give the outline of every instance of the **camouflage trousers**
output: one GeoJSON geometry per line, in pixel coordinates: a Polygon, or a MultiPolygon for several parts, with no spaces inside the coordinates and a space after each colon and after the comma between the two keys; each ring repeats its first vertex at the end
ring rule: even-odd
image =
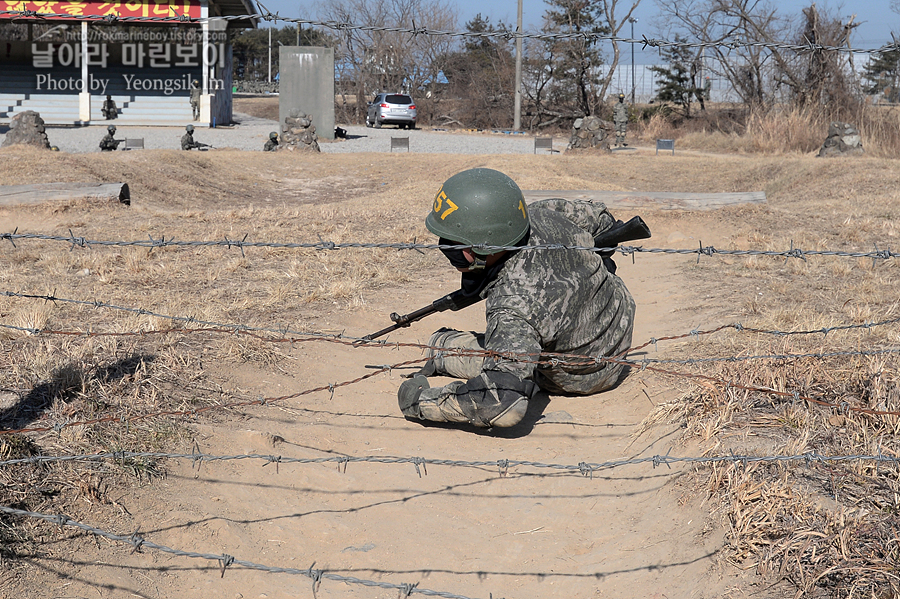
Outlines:
{"type": "MultiPolygon", "coordinates": [[[[435,369],[435,374],[468,380],[478,376],[482,371],[485,358],[480,355],[456,355],[451,349],[476,350],[484,350],[484,334],[459,331],[443,327],[434,333],[427,344],[438,349],[429,349],[427,354],[435,369]],[[440,349],[445,347],[448,351],[440,349]]],[[[561,368],[537,368],[531,378],[539,388],[547,392],[560,395],[590,395],[604,391],[615,385],[622,373],[624,367],[620,364],[604,363],[600,366],[580,372],[568,372],[561,368]]],[[[631,329],[627,333],[629,344],[631,337],[631,329]]]]}
{"type": "Polygon", "coordinates": [[[615,123],[616,137],[616,144],[617,146],[624,143],[626,135],[627,123],[623,122],[615,123]]]}

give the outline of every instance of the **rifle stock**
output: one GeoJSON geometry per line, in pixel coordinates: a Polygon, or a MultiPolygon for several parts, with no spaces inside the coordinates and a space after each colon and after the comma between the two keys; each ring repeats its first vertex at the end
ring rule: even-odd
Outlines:
{"type": "MultiPolygon", "coordinates": [[[[478,296],[465,298],[460,289],[434,301],[429,305],[405,315],[393,313],[389,316],[395,324],[361,338],[367,341],[376,339],[399,328],[407,327],[411,324],[427,317],[434,313],[448,310],[457,311],[480,302],[482,298],[478,296]]],[[[651,233],[649,228],[639,215],[626,222],[618,221],[612,226],[594,237],[594,248],[614,248],[620,243],[633,240],[651,238],[651,233]]]]}
{"type": "Polygon", "coordinates": [[[634,240],[650,238],[651,234],[649,228],[640,216],[635,216],[626,222],[618,221],[611,227],[600,233],[594,237],[594,246],[597,248],[614,248],[620,243],[634,240]]]}

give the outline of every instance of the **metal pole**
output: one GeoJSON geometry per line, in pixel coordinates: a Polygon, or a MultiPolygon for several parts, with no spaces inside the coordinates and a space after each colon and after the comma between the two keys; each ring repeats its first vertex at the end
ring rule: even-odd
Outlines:
{"type": "Polygon", "coordinates": [[[268,82],[271,83],[272,79],[272,27],[269,27],[268,56],[268,82]]]}
{"type": "MultiPolygon", "coordinates": [[[[521,130],[521,106],[522,96],[521,92],[522,82],[522,64],[523,42],[522,37],[517,37],[516,42],[515,86],[514,103],[514,130],[521,130]]],[[[517,31],[521,36],[523,24],[523,0],[518,0],[517,19],[517,31]]]]}
{"type": "MultiPolygon", "coordinates": [[[[635,56],[634,43],[632,40],[631,45],[632,81],[631,96],[631,104],[634,105],[635,103],[635,90],[636,86],[635,69],[635,56]]],[[[638,20],[632,17],[629,20],[631,24],[631,39],[634,40],[634,23],[638,20]]]]}

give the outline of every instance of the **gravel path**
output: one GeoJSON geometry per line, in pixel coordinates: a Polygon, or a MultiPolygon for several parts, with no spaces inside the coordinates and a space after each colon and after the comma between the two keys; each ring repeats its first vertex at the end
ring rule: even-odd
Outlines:
{"type": "MultiPolygon", "coordinates": [[[[348,133],[348,140],[319,141],[322,153],[390,152],[390,137],[409,137],[409,152],[420,153],[476,154],[530,154],[534,152],[533,136],[529,134],[511,134],[484,132],[461,132],[453,133],[426,129],[404,130],[391,126],[378,129],[361,126],[344,126],[348,133]]],[[[258,118],[236,112],[234,126],[211,128],[196,128],[194,135],[195,141],[210,144],[216,147],[260,152],[271,131],[278,131],[277,121],[258,118]]],[[[98,152],[100,139],[106,134],[106,123],[84,127],[48,127],[47,132],[50,143],[59,147],[61,151],[75,153],[98,152]]],[[[184,127],[136,127],[124,125],[117,128],[116,138],[144,138],[144,149],[179,149],[184,127]]],[[[564,150],[567,140],[557,136],[554,140],[554,148],[564,150]]],[[[0,143],[5,139],[6,127],[0,130],[0,143]]]]}

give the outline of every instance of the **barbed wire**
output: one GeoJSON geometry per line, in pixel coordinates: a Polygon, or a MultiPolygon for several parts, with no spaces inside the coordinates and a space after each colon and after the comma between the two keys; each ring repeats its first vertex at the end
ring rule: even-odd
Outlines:
{"type": "Polygon", "coordinates": [[[446,592],[418,588],[418,583],[399,584],[375,581],[329,573],[323,569],[313,569],[315,562],[306,570],[294,568],[268,566],[236,558],[230,555],[189,551],[171,548],[146,539],[136,533],[129,535],[121,535],[112,533],[93,526],[76,521],[63,514],[52,515],[18,509],[6,506],[0,506],[0,512],[12,515],[41,519],[61,527],[66,526],[74,527],[94,535],[130,545],[137,551],[146,548],[177,556],[201,559],[218,562],[223,577],[227,568],[231,566],[240,566],[250,569],[273,573],[288,574],[305,576],[313,580],[313,597],[316,598],[316,590],[323,579],[339,582],[400,591],[402,599],[414,593],[451,599],[471,599],[465,596],[446,592]]]}
{"type": "Polygon", "coordinates": [[[575,464],[549,463],[505,458],[498,460],[453,460],[418,457],[378,456],[333,456],[314,458],[298,458],[280,455],[258,454],[218,455],[205,454],[198,451],[189,453],[143,452],[119,451],[90,454],[47,456],[31,456],[0,461],[0,466],[29,465],[66,462],[103,461],[107,460],[120,461],[145,458],[160,459],[189,460],[197,468],[202,463],[247,460],[263,461],[263,466],[274,464],[315,464],[336,463],[340,472],[345,472],[349,463],[390,464],[412,464],[420,478],[428,474],[427,465],[472,468],[496,468],[502,478],[513,467],[527,467],[577,473],[587,477],[595,472],[633,465],[650,464],[654,468],[679,464],[696,464],[705,465],[731,463],[745,466],[751,463],[764,462],[796,462],[805,464],[856,461],[884,463],[900,465],[900,456],[883,455],[879,449],[879,454],[841,455],[825,455],[814,452],[790,455],[768,455],[760,456],[731,454],[718,456],[687,456],[657,455],[596,462],[582,461],[575,464]]]}
{"type": "MultiPolygon", "coordinates": [[[[890,355],[900,353],[900,348],[885,348],[866,350],[846,350],[827,352],[764,354],[699,358],[669,359],[651,358],[629,359],[627,355],[663,340],[677,340],[712,333],[731,328],[741,331],[756,332],[779,336],[822,334],[823,330],[789,332],[785,331],[767,331],[745,328],[738,325],[725,325],[709,331],[696,330],[680,335],[652,339],[643,345],[632,348],[620,357],[621,362],[631,366],[643,368],[647,364],[678,364],[683,365],[764,360],[786,361],[807,358],[822,358],[890,355]]],[[[83,331],[67,331],[16,326],[0,323],[0,329],[9,329],[36,335],[88,337],[143,337],[153,335],[163,336],[171,334],[197,334],[206,333],[232,335],[244,335],[267,343],[290,344],[321,341],[336,342],[345,345],[360,346],[366,339],[343,335],[336,336],[314,335],[302,338],[294,337],[273,338],[230,328],[198,328],[194,329],[178,328],[109,332],[83,331]]],[[[548,353],[537,354],[513,352],[500,354],[486,350],[460,348],[458,353],[451,349],[413,342],[383,342],[375,346],[397,349],[403,347],[436,351],[460,357],[502,357],[516,361],[548,365],[553,358],[564,359],[569,366],[591,365],[609,358],[576,354],[548,353]],[[537,355],[541,356],[539,360],[532,359],[537,355]]],[[[884,324],[895,324],[899,319],[889,321],[832,327],[827,330],[869,329],[884,324]]]]}
{"type": "MultiPolygon", "coordinates": [[[[154,312],[148,309],[123,306],[97,300],[82,300],[60,297],[53,294],[41,294],[0,290],[0,296],[71,304],[126,312],[170,321],[203,326],[199,329],[173,328],[114,332],[98,332],[91,329],[76,331],[57,331],[44,328],[28,327],[0,323],[0,328],[20,331],[34,335],[47,334],[74,336],[100,337],[163,335],[173,333],[212,333],[246,335],[262,341],[290,343],[320,340],[329,340],[343,344],[351,344],[357,346],[388,346],[392,348],[409,347],[430,350],[431,346],[416,343],[375,340],[352,336],[345,333],[332,334],[309,331],[296,331],[288,328],[254,327],[248,325],[201,320],[193,317],[177,316],[154,312]],[[255,333],[268,333],[282,336],[273,339],[255,333]],[[293,334],[300,337],[285,337],[293,334]]],[[[694,329],[686,333],[661,337],[653,337],[643,344],[629,348],[628,353],[633,353],[652,345],[657,346],[659,342],[709,335],[729,329],[733,329],[738,332],[753,333],[780,337],[818,335],[826,336],[836,331],[866,330],[900,323],[900,317],[878,321],[869,321],[858,324],[849,324],[794,331],[749,327],[739,323],[724,324],[709,330],[694,329]]],[[[570,354],[548,354],[543,354],[567,358],[570,354]]]]}
{"type": "MultiPolygon", "coordinates": [[[[79,421],[64,420],[49,426],[32,427],[9,430],[0,430],[0,436],[33,432],[46,432],[53,431],[58,434],[65,428],[117,422],[128,424],[137,421],[166,416],[185,417],[195,417],[203,413],[215,410],[254,406],[262,406],[327,390],[333,395],[335,389],[354,384],[391,370],[424,363],[428,356],[391,365],[376,365],[374,372],[349,380],[338,383],[330,383],[283,396],[241,401],[182,410],[166,410],[135,415],[110,415],[79,421]]],[[[632,367],[637,366],[641,372],[650,371],[669,376],[700,380],[730,389],[739,389],[789,399],[795,402],[803,402],[837,410],[841,413],[855,413],[873,416],[900,416],[900,411],[877,409],[851,405],[846,400],[836,403],[801,394],[797,391],[782,391],[769,387],[746,384],[713,376],[668,370],[637,361],[630,361],[622,358],[585,356],[589,361],[580,365],[605,362],[632,367]]],[[[502,356],[507,355],[483,350],[455,349],[440,348],[448,355],[461,356],[502,356]]],[[[579,362],[568,362],[567,365],[579,365],[579,362]]],[[[555,359],[549,359],[548,364],[553,365],[555,359]]],[[[521,356],[519,361],[526,361],[521,356]]]]}
{"type": "Polygon", "coordinates": [[[362,25],[341,21],[323,21],[289,17],[267,11],[253,14],[213,16],[198,18],[185,15],[164,17],[107,15],[103,16],[75,15],[64,13],[42,13],[26,10],[1,10],[0,17],[7,16],[12,18],[84,20],[109,25],[120,23],[144,23],[199,24],[216,21],[258,20],[275,23],[282,22],[303,26],[318,27],[344,33],[356,31],[404,34],[413,39],[419,36],[506,40],[568,41],[603,42],[641,45],[642,49],[687,48],[697,49],[724,48],[731,50],[744,49],[776,49],[801,53],[832,52],[852,54],[870,54],[900,51],[900,43],[889,43],[877,48],[871,49],[819,44],[808,40],[804,43],[792,43],[761,41],[746,41],[739,38],[733,38],[719,41],[695,42],[644,37],[634,38],[590,32],[529,33],[516,30],[486,31],[482,32],[441,30],[416,26],[414,20],[411,27],[362,25]]]}
{"type": "Polygon", "coordinates": [[[424,357],[389,365],[377,366],[374,371],[350,380],[326,384],[303,390],[292,394],[275,397],[260,397],[256,399],[231,402],[181,410],[164,410],[150,413],[113,415],[102,416],[92,419],[60,421],[50,426],[31,427],[12,430],[0,430],[0,436],[33,432],[48,432],[52,431],[58,434],[64,429],[76,426],[84,426],[97,424],[118,422],[128,425],[134,422],[155,418],[171,416],[176,417],[195,417],[204,413],[219,410],[256,406],[263,406],[296,398],[318,392],[329,391],[333,397],[335,389],[354,384],[392,370],[425,362],[428,358],[424,357]]]}
{"type": "MultiPolygon", "coordinates": [[[[338,335],[310,334],[303,337],[272,339],[254,334],[241,325],[220,325],[215,329],[197,329],[193,331],[251,335],[255,338],[271,342],[296,343],[310,341],[324,341],[353,346],[369,343],[377,347],[429,349],[460,357],[491,357],[548,366],[564,363],[568,366],[587,366],[605,363],[619,364],[644,371],[648,370],[670,376],[701,380],[723,386],[757,392],[809,403],[842,411],[881,416],[900,416],[900,411],[884,410],[849,405],[847,401],[835,403],[793,392],[782,391],[768,387],[749,385],[707,375],[674,371],[651,365],[657,363],[698,364],[713,361],[736,361],[748,359],[797,359],[805,357],[830,357],[842,355],[879,355],[897,353],[897,349],[867,350],[810,354],[775,354],[758,358],[734,356],[716,359],[664,360],[646,359],[629,361],[627,354],[661,340],[653,338],[642,346],[628,350],[615,357],[546,353],[534,354],[457,348],[453,349],[435,347],[420,343],[375,341],[338,335]]],[[[54,425],[0,431],[0,436],[18,433],[54,431],[58,433],[64,428],[114,422],[130,423],[135,421],[164,416],[194,417],[207,411],[268,404],[327,390],[333,395],[335,389],[357,383],[382,373],[425,362],[429,358],[424,357],[395,364],[373,366],[375,371],[351,380],[323,385],[285,396],[256,399],[175,411],[169,410],[137,415],[109,415],[86,420],[58,422],[54,425]]],[[[143,309],[127,308],[104,303],[73,300],[47,295],[24,294],[6,291],[0,295],[52,301],[64,301],[96,307],[102,307],[196,323],[195,319],[157,314],[143,309]]],[[[724,325],[708,331],[694,330],[683,335],[664,338],[671,339],[692,337],[716,332],[732,327],[738,330],[769,334],[788,335],[792,332],[745,328],[739,325],[724,325]]],[[[899,322],[900,318],[877,322],[797,332],[799,334],[826,333],[831,330],[847,330],[851,328],[868,328],[899,322]]],[[[93,334],[89,332],[58,332],[67,335],[89,336],[96,335],[135,335],[157,334],[163,331],[93,334]]],[[[43,330],[2,325],[6,327],[39,333],[43,330]]],[[[165,332],[186,332],[182,329],[173,329],[165,332]]]]}
{"type": "Polygon", "coordinates": [[[448,250],[473,249],[486,252],[556,250],[579,250],[597,253],[613,251],[629,257],[637,253],[653,253],[694,255],[710,257],[714,255],[739,256],[764,256],[805,259],[811,256],[823,256],[864,258],[876,261],[900,257],[900,252],[894,252],[889,249],[879,249],[876,242],[872,251],[814,250],[804,250],[791,244],[788,250],[734,249],[719,249],[712,246],[704,246],[701,240],[697,249],[675,248],[650,248],[622,245],[608,248],[558,244],[547,244],[516,246],[480,244],[471,245],[453,244],[430,244],[411,242],[338,242],[321,240],[314,242],[293,242],[247,241],[247,234],[242,239],[202,240],[177,240],[163,236],[156,240],[151,236],[146,240],[93,240],[74,235],[71,231],[69,236],[63,236],[28,233],[19,233],[17,229],[10,233],[0,233],[0,240],[8,240],[16,249],[15,240],[38,240],[62,242],[70,245],[70,251],[76,247],[89,248],[96,246],[127,247],[142,247],[150,249],[176,247],[211,247],[238,248],[244,255],[244,248],[311,249],[318,251],[348,249],[387,249],[420,251],[425,250],[448,250]]]}

